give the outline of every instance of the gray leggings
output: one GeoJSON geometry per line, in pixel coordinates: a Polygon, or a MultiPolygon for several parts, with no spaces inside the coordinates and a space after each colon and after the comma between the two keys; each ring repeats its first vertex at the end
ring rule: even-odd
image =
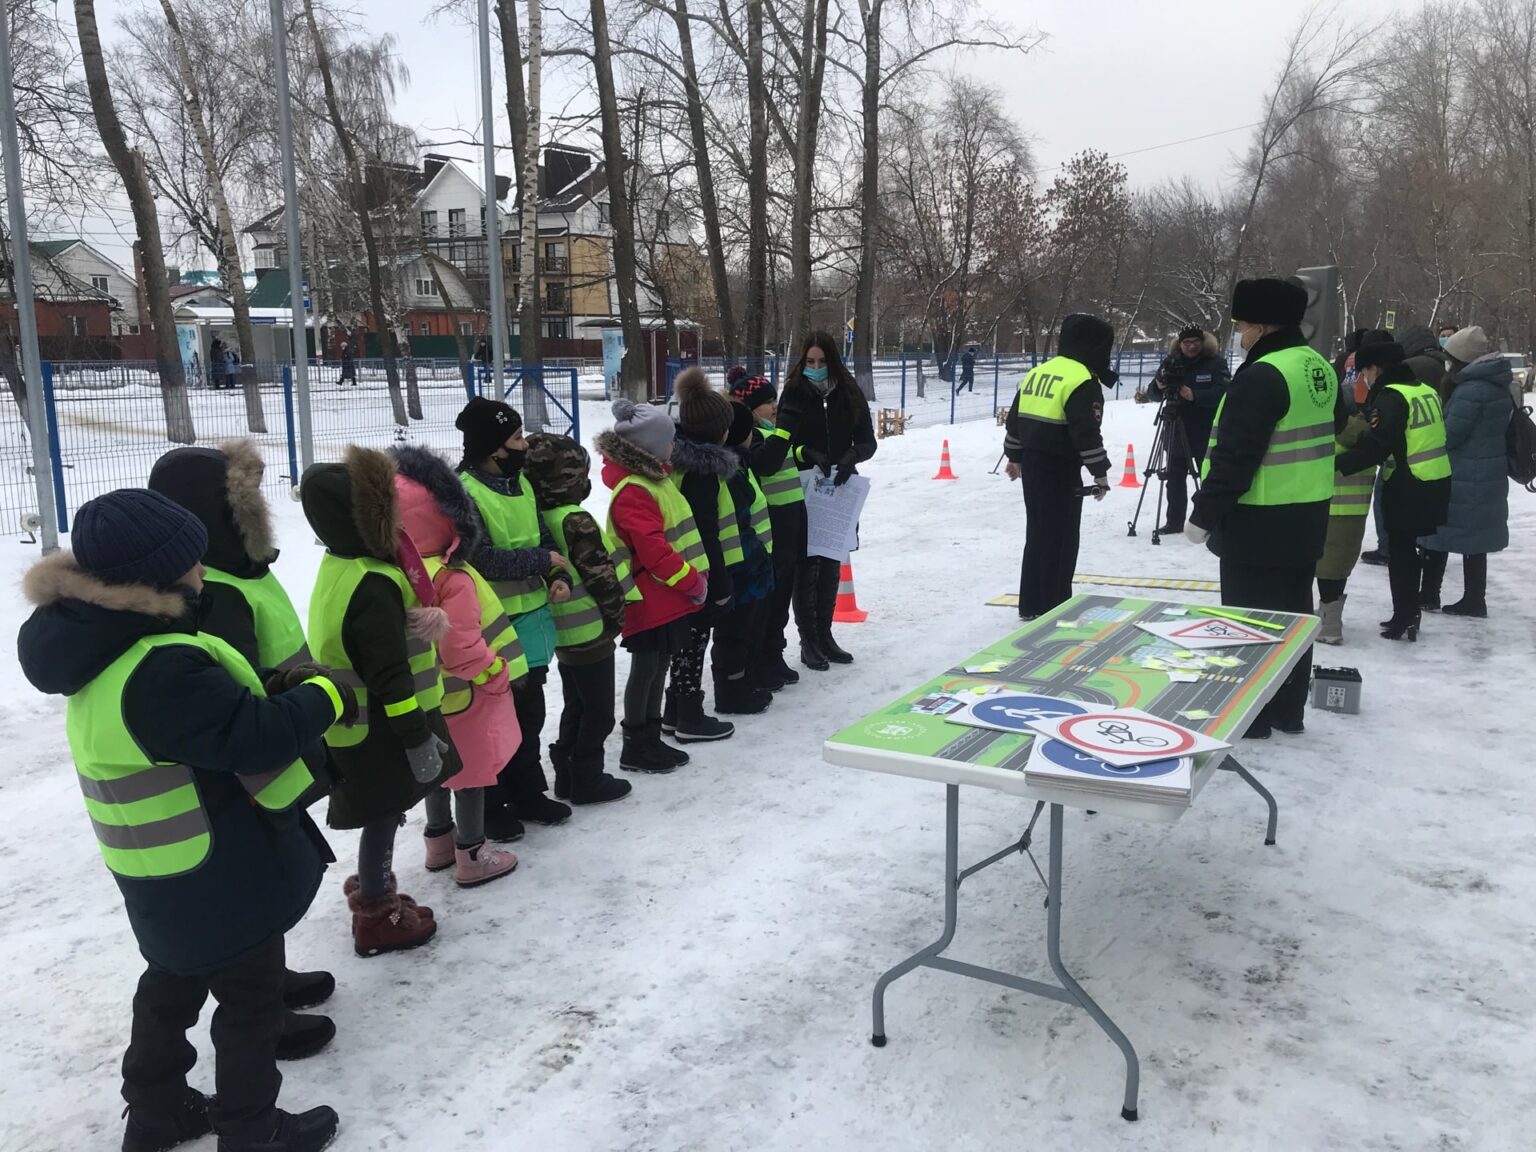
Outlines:
{"type": "Polygon", "coordinates": [[[624,694],[624,723],[631,727],[641,727],[651,720],[659,720],[662,715],[667,672],[672,654],[667,650],[632,652],[630,672],[624,694]]]}
{"type": "Polygon", "coordinates": [[[427,829],[432,830],[454,827],[456,845],[461,848],[472,848],[484,842],[485,788],[475,788],[452,791],[439,787],[427,795],[425,802],[427,829]]]}
{"type": "Polygon", "coordinates": [[[360,893],[364,899],[372,900],[381,898],[388,892],[395,838],[400,822],[399,815],[390,815],[364,824],[360,836],[358,854],[358,872],[360,893]]]}

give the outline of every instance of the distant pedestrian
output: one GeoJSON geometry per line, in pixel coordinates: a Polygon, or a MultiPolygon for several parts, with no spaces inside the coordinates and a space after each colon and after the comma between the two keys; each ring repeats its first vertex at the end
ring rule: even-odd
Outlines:
{"type": "Polygon", "coordinates": [[[238,355],[233,348],[226,347],[223,363],[224,373],[224,387],[232,389],[237,386],[239,359],[238,355]]]}
{"type": "Polygon", "coordinates": [[[207,387],[215,389],[220,387],[223,368],[224,345],[220,338],[215,337],[210,345],[207,366],[207,387]]]}
{"type": "Polygon", "coordinates": [[[976,348],[972,346],[966,349],[960,360],[960,375],[955,386],[956,395],[961,391],[970,391],[974,394],[974,375],[976,355],[976,348]]]}
{"type": "Polygon", "coordinates": [[[349,382],[355,387],[357,383],[355,371],[355,362],[352,347],[349,341],[343,341],[340,351],[341,368],[337,383],[349,382]]]}

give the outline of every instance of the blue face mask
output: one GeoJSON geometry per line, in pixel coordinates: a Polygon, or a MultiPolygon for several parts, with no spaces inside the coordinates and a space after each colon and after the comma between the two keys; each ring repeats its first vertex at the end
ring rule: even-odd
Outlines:
{"type": "Polygon", "coordinates": [[[809,381],[815,383],[823,383],[827,380],[828,374],[828,368],[824,365],[819,367],[810,367],[808,366],[803,369],[803,375],[809,381]]]}
{"type": "Polygon", "coordinates": [[[1442,348],[1446,346],[1449,338],[1447,337],[1440,337],[1438,343],[1442,348]]]}

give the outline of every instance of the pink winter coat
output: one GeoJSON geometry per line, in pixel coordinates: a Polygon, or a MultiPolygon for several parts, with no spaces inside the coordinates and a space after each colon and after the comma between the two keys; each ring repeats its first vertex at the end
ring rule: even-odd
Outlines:
{"type": "MultiPolygon", "coordinates": [[[[484,684],[475,686],[470,708],[445,719],[464,768],[445,784],[455,790],[490,786],[521,744],[522,734],[504,669],[484,684]]],[[[479,601],[472,576],[461,567],[443,567],[434,579],[438,606],[448,615],[448,630],[437,642],[443,674],[472,682],[496,661],[482,634],[479,601]]],[[[401,525],[424,557],[435,557],[451,563],[461,541],[453,523],[424,486],[397,474],[396,483],[401,525]]]]}

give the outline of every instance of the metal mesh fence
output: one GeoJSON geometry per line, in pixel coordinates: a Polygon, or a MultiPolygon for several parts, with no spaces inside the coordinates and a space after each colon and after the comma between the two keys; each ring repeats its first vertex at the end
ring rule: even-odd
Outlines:
{"type": "MultiPolygon", "coordinates": [[[[112,489],[145,484],[154,460],[177,445],[168,437],[168,416],[155,365],[148,362],[62,363],[44,365],[43,393],[49,419],[55,502],[61,530],[67,530],[70,515],[85,501],[112,489]]],[[[457,361],[421,360],[402,362],[401,397],[407,397],[413,378],[422,416],[397,424],[382,361],[358,361],[347,380],[335,364],[312,364],[309,371],[309,404],[316,461],[338,461],[348,443],[383,449],[402,442],[421,443],[452,456],[462,444],[453,422],[470,394],[492,392],[488,371],[465,371],[457,361]]],[[[196,443],[212,445],[235,436],[255,440],[268,463],[263,486],[271,497],[285,496],[296,481],[300,455],[296,403],[287,364],[255,364],[260,422],[253,421],[242,387],[212,387],[207,377],[190,382],[185,403],[196,443]]],[[[532,367],[524,371],[515,365],[508,377],[508,402],[523,412],[529,428],[579,435],[578,368],[532,367]]],[[[29,437],[20,404],[0,404],[0,523],[16,530],[37,509],[29,437]]]]}

